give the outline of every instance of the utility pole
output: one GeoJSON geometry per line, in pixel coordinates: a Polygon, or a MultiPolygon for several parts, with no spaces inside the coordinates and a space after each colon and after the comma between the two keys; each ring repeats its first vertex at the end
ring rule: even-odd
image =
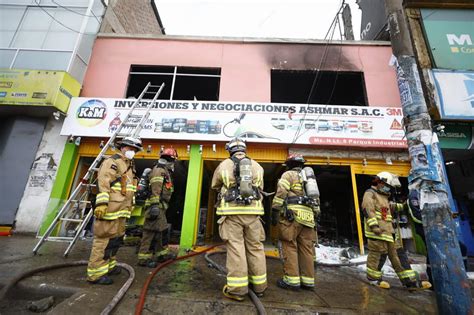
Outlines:
{"type": "Polygon", "coordinates": [[[412,43],[404,10],[402,0],[385,0],[386,14],[388,21],[393,53],[395,57],[394,63],[397,70],[397,77],[404,118],[404,123],[411,162],[411,170],[409,178],[409,187],[420,190],[420,206],[426,238],[427,247],[432,273],[438,308],[440,314],[466,314],[473,313],[471,298],[470,286],[463,263],[451,211],[448,200],[448,196],[442,169],[442,159],[437,136],[432,130],[431,121],[423,93],[416,61],[413,50],[412,43]]]}

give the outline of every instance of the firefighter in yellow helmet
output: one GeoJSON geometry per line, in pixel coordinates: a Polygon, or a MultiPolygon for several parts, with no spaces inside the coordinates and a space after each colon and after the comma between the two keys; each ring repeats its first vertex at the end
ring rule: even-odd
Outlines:
{"type": "Polygon", "coordinates": [[[136,189],[137,181],[133,159],[136,152],[141,151],[143,147],[140,139],[131,137],[126,137],[117,142],[120,151],[102,162],[97,175],[98,188],[99,192],[96,197],[96,206],[94,210],[94,217],[95,217],[93,229],[94,235],[91,253],[87,269],[87,281],[93,284],[99,284],[106,285],[114,283],[108,276],[119,274],[120,270],[116,265],[116,255],[124,237],[126,219],[130,217],[134,201],[134,196],[136,189]]]}
{"type": "Polygon", "coordinates": [[[279,225],[279,236],[282,246],[284,276],[277,281],[277,285],[282,289],[298,290],[301,288],[309,290],[313,290],[315,285],[315,272],[314,268],[316,233],[315,226],[315,218],[319,213],[319,193],[313,171],[310,167],[303,169],[305,161],[301,155],[294,154],[290,154],[285,163],[288,169],[282,176],[278,182],[277,191],[272,204],[272,225],[279,225]],[[306,186],[305,183],[310,180],[313,186],[306,186]],[[306,190],[305,186],[311,188],[311,193],[306,190]]]}
{"type": "Polygon", "coordinates": [[[267,286],[266,263],[263,242],[265,238],[265,232],[259,217],[265,213],[262,203],[263,177],[264,171],[260,165],[246,156],[246,143],[242,140],[236,137],[226,145],[226,150],[230,153],[230,157],[219,164],[213,175],[211,188],[218,191],[217,209],[216,213],[222,217],[218,220],[220,236],[226,244],[227,250],[226,266],[228,271],[227,276],[227,283],[223,289],[223,294],[227,297],[241,302],[248,291],[249,282],[257,296],[262,296],[267,286]]]}
{"type": "Polygon", "coordinates": [[[390,208],[389,197],[392,191],[396,186],[400,186],[400,182],[396,176],[388,172],[380,172],[375,177],[372,186],[364,194],[362,204],[362,209],[364,216],[364,223],[365,235],[368,240],[367,277],[371,284],[388,290],[390,286],[388,282],[382,280],[382,268],[388,255],[388,257],[401,282],[407,287],[412,280],[413,270],[405,270],[402,266],[398,256],[394,236],[393,219],[390,208]]]}
{"type": "Polygon", "coordinates": [[[163,232],[168,229],[168,225],[166,217],[166,212],[168,208],[170,200],[174,190],[173,181],[171,176],[174,169],[174,164],[178,157],[176,150],[173,148],[166,148],[161,152],[160,157],[157,163],[153,168],[149,176],[149,184],[151,192],[150,197],[145,204],[145,221],[143,227],[143,233],[138,255],[138,265],[153,268],[155,268],[159,262],[177,257],[169,251],[168,247],[163,247],[163,232]]]}

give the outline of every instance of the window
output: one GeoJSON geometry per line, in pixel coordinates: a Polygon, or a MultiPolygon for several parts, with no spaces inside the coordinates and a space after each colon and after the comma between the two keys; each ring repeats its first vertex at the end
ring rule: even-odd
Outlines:
{"type": "Polygon", "coordinates": [[[277,103],[287,103],[343,105],[360,106],[366,106],[368,105],[363,74],[362,72],[349,72],[319,71],[305,70],[301,71],[293,70],[271,70],[271,101],[277,103]],[[308,98],[314,81],[314,89],[308,103],[308,98]]]}
{"type": "MultiPolygon", "coordinates": [[[[165,82],[165,86],[158,99],[181,100],[202,100],[217,101],[219,98],[220,76],[221,70],[217,68],[178,67],[174,66],[150,66],[132,65],[129,78],[129,82],[126,97],[138,97],[148,82],[150,82],[154,85],[159,85],[165,82]]],[[[147,99],[152,99],[154,95],[151,93],[143,97],[147,99]]]]}

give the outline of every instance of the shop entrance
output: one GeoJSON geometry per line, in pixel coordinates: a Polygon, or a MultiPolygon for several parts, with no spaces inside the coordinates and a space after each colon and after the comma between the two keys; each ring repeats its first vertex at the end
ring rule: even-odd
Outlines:
{"type": "MultiPolygon", "coordinates": [[[[181,232],[185,195],[189,161],[185,160],[178,160],[175,164],[175,170],[172,175],[174,190],[167,212],[167,220],[170,226],[170,229],[168,235],[170,244],[179,244],[181,232]]],[[[127,223],[127,235],[132,236],[139,236],[141,232],[140,228],[144,221],[143,211],[141,205],[136,205],[131,217],[127,223]]],[[[93,157],[83,157],[85,156],[79,158],[78,164],[72,187],[73,190],[87,171],[94,159],[93,157]]],[[[146,168],[152,168],[156,162],[156,159],[145,159],[135,159],[135,164],[137,173],[137,177],[140,177],[146,168]]],[[[86,228],[86,233],[91,233],[92,225],[92,219],[86,228]]],[[[66,227],[66,228],[62,230],[66,231],[70,229],[66,227]]]]}
{"type": "MultiPolygon", "coordinates": [[[[318,229],[319,241],[334,245],[357,245],[358,240],[356,219],[355,214],[350,170],[349,166],[332,166],[312,165],[317,178],[321,196],[321,215],[318,220],[318,229]]],[[[200,211],[200,221],[198,236],[199,241],[215,242],[220,241],[217,223],[218,218],[215,214],[215,202],[218,194],[210,188],[213,173],[221,161],[204,161],[204,165],[200,211]]],[[[276,191],[278,180],[287,168],[280,163],[259,163],[265,170],[264,192],[271,193],[276,191]]],[[[277,239],[277,231],[271,225],[271,204],[273,196],[264,198],[265,215],[262,217],[267,237],[267,242],[277,239]]]]}

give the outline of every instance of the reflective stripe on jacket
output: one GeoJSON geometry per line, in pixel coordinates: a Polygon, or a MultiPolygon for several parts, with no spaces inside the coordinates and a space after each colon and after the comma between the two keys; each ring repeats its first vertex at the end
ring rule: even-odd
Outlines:
{"type": "Polygon", "coordinates": [[[120,153],[106,159],[102,163],[97,174],[99,192],[96,197],[96,205],[107,204],[107,211],[102,219],[107,220],[114,220],[123,217],[129,218],[132,210],[136,188],[137,180],[135,176],[135,170],[131,161],[127,159],[120,153]]]}
{"type": "Polygon", "coordinates": [[[369,238],[393,242],[394,240],[392,236],[394,232],[392,224],[392,217],[389,203],[388,196],[378,192],[374,186],[370,189],[366,190],[363,197],[362,205],[363,213],[369,217],[364,216],[364,224],[365,236],[369,238]],[[379,227],[382,233],[378,235],[372,231],[374,227],[379,227]]]}
{"type": "MultiPolygon", "coordinates": [[[[216,215],[238,215],[242,214],[257,215],[264,215],[264,210],[262,200],[263,197],[260,194],[259,199],[254,199],[248,204],[239,203],[236,201],[225,202],[224,197],[229,189],[236,186],[236,179],[234,173],[234,162],[229,158],[220,163],[213,175],[211,186],[212,189],[219,191],[221,199],[217,203],[216,215]]],[[[258,189],[263,191],[263,181],[264,169],[255,161],[251,159],[252,167],[252,185],[258,189]]],[[[241,152],[238,152],[233,155],[240,159],[246,157],[245,153],[241,152]]]]}
{"type": "MultiPolygon", "coordinates": [[[[278,183],[276,193],[272,203],[272,208],[280,210],[282,215],[284,210],[283,205],[286,200],[291,197],[304,197],[303,182],[300,174],[301,168],[295,168],[284,172],[278,183]]],[[[293,204],[289,203],[286,207],[294,213],[296,222],[312,228],[315,226],[315,217],[313,208],[309,206],[301,204],[293,204]]]]}

